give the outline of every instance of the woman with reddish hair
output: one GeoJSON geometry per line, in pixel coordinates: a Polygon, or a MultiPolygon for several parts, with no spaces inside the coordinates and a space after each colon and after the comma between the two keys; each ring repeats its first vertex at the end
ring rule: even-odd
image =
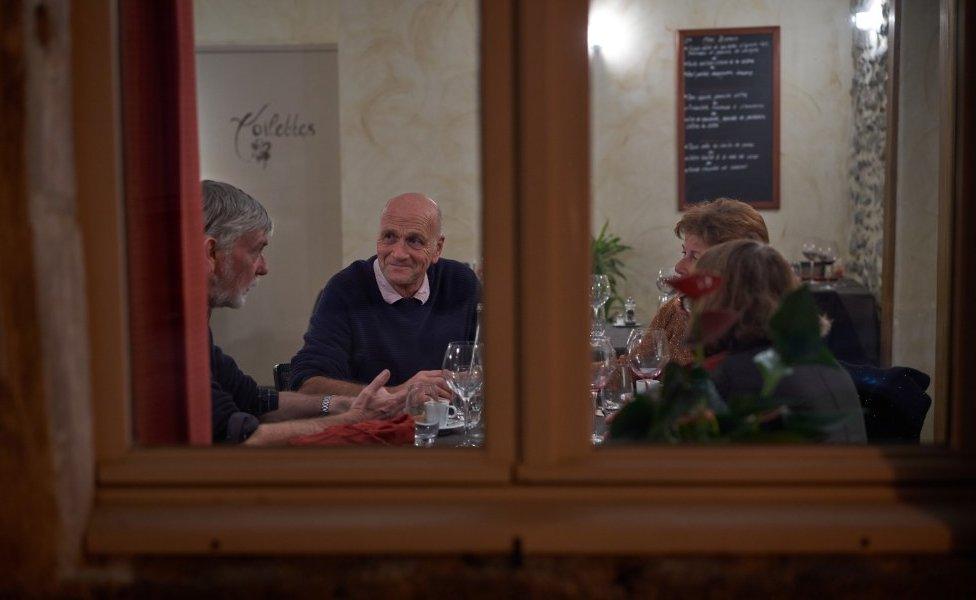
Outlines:
{"type": "MultiPolygon", "coordinates": [[[[675,235],[682,240],[681,257],[675,265],[676,272],[680,275],[688,275],[700,257],[712,246],[733,240],[743,239],[769,243],[769,236],[765,222],[758,211],[746,203],[726,198],[720,198],[713,201],[696,205],[686,211],[674,228],[675,235]]],[[[649,328],[665,330],[671,360],[680,364],[689,364],[692,359],[691,352],[683,346],[690,316],[683,304],[684,299],[679,295],[662,305],[652,320],[649,328]]]]}

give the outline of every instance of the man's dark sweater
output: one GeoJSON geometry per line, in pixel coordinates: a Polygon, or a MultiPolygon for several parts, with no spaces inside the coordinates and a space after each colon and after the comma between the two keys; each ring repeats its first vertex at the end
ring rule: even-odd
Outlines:
{"type": "Polygon", "coordinates": [[[277,409],[278,405],[278,397],[276,391],[258,387],[255,381],[241,371],[234,360],[213,343],[212,331],[209,336],[210,342],[211,394],[212,414],[212,442],[217,443],[239,443],[245,441],[257,428],[259,424],[258,416],[277,409]]]}
{"type": "Polygon", "coordinates": [[[291,361],[291,388],[298,389],[310,377],[319,376],[367,384],[386,367],[392,372],[388,385],[399,385],[421,370],[440,369],[447,344],[452,341],[472,340],[475,332],[478,281],[472,270],[458,261],[441,259],[426,270],[431,294],[424,305],[412,298],[399,300],[392,305],[385,302],[378,287],[373,268],[374,258],[356,261],[332,277],[318,297],[304,339],[304,346],[291,361]]]}

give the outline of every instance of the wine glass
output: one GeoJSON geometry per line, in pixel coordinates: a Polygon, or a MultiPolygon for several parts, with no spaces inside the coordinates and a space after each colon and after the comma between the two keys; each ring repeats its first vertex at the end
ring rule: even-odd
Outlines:
{"type": "Polygon", "coordinates": [[[482,364],[483,344],[465,341],[449,342],[445,353],[442,366],[447,384],[461,399],[464,416],[464,426],[463,437],[457,447],[478,447],[477,442],[469,438],[469,433],[474,421],[471,411],[471,398],[480,391],[483,381],[483,368],[482,364]]]}
{"type": "Polygon", "coordinates": [[[482,390],[472,396],[470,403],[471,422],[469,437],[480,445],[484,440],[484,429],[481,425],[484,403],[484,394],[482,390]]]}
{"type": "Polygon", "coordinates": [[[823,265],[823,280],[822,289],[834,289],[833,281],[833,266],[837,259],[837,253],[835,247],[829,243],[818,246],[817,251],[820,261],[823,265]]]}
{"type": "Polygon", "coordinates": [[[807,239],[802,243],[801,250],[802,253],[805,258],[812,263],[817,261],[819,258],[818,245],[816,241],[811,239],[807,239]]]}
{"type": "Polygon", "coordinates": [[[665,330],[648,328],[641,330],[629,338],[627,348],[627,355],[630,366],[637,379],[644,380],[657,378],[669,358],[669,354],[665,330]]]}
{"type": "Polygon", "coordinates": [[[676,294],[676,290],[670,285],[669,280],[677,276],[677,272],[672,268],[663,268],[658,270],[657,277],[655,281],[656,286],[660,293],[658,299],[658,303],[659,307],[667,302],[676,294]]]}
{"type": "MultiPolygon", "coordinates": [[[[600,392],[607,383],[613,371],[614,360],[616,355],[614,348],[605,336],[595,335],[590,337],[590,386],[593,415],[601,414],[598,399],[600,392]]],[[[594,431],[591,438],[592,444],[599,445],[604,441],[604,434],[594,431]]]]}
{"type": "Polygon", "coordinates": [[[591,333],[600,334],[605,333],[605,328],[599,314],[602,307],[610,298],[611,291],[608,276],[603,274],[596,274],[592,277],[590,298],[593,315],[593,320],[591,333]]]}

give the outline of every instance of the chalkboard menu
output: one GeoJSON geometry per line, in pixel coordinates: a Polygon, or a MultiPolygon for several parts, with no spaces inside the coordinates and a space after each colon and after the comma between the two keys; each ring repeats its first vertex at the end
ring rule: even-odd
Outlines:
{"type": "Polygon", "coordinates": [[[779,209],[779,27],[757,27],[701,30],[679,30],[678,35],[678,185],[679,209],[683,210],[695,204],[721,197],[738,199],[758,208],[779,209]]]}

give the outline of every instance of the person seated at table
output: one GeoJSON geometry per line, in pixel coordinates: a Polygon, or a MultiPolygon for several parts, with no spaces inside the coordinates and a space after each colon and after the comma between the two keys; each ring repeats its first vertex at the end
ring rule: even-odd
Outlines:
{"type": "MultiPolygon", "coordinates": [[[[772,345],[767,333],[770,320],[786,294],[796,288],[798,282],[790,265],[776,250],[767,245],[751,240],[737,240],[717,245],[708,250],[698,259],[695,270],[714,273],[722,278],[722,285],[717,291],[696,301],[700,310],[730,310],[740,317],[723,337],[706,348],[712,379],[720,395],[727,401],[740,395],[759,393],[763,384],[761,373],[752,358],[772,345]]],[[[826,442],[841,443],[866,443],[867,439],[863,415],[857,391],[847,371],[841,367],[817,364],[793,366],[793,373],[783,378],[774,390],[774,398],[785,401],[792,413],[820,415],[842,419],[826,428],[826,442]]]]}
{"type": "MultiPolygon", "coordinates": [[[[372,381],[354,397],[311,395],[262,388],[250,377],[241,371],[234,360],[215,345],[208,327],[210,350],[210,375],[212,422],[212,442],[217,443],[243,443],[249,445],[271,445],[284,443],[293,437],[317,434],[331,426],[394,416],[402,410],[405,393],[394,394],[382,388],[389,376],[388,371],[379,372],[372,381]]],[[[208,318],[216,307],[239,308],[244,305],[247,293],[255,286],[258,278],[269,273],[263,253],[272,232],[272,221],[263,206],[249,195],[230,184],[208,180],[201,183],[204,219],[204,256],[207,268],[208,318]]]]}
{"type": "Polygon", "coordinates": [[[465,264],[440,257],[446,240],[441,230],[441,210],[433,199],[419,193],[406,193],[390,199],[380,217],[375,256],[354,262],[331,278],[317,298],[302,347],[291,361],[290,387],[306,393],[356,394],[369,381],[384,369],[389,369],[391,390],[403,390],[414,382],[434,383],[444,398],[452,396],[440,369],[448,342],[474,339],[479,286],[475,273],[465,264]]]}
{"type": "MultiPolygon", "coordinates": [[[[686,211],[674,228],[675,235],[682,240],[681,255],[674,268],[678,275],[687,275],[703,253],[715,245],[737,239],[747,239],[769,243],[768,231],[762,215],[751,206],[743,202],[726,198],[720,198],[713,201],[695,205],[686,211]]],[[[684,299],[679,295],[662,305],[651,321],[650,328],[664,330],[671,360],[680,364],[689,364],[692,359],[691,351],[683,345],[690,316],[684,305],[684,299]]]]}

